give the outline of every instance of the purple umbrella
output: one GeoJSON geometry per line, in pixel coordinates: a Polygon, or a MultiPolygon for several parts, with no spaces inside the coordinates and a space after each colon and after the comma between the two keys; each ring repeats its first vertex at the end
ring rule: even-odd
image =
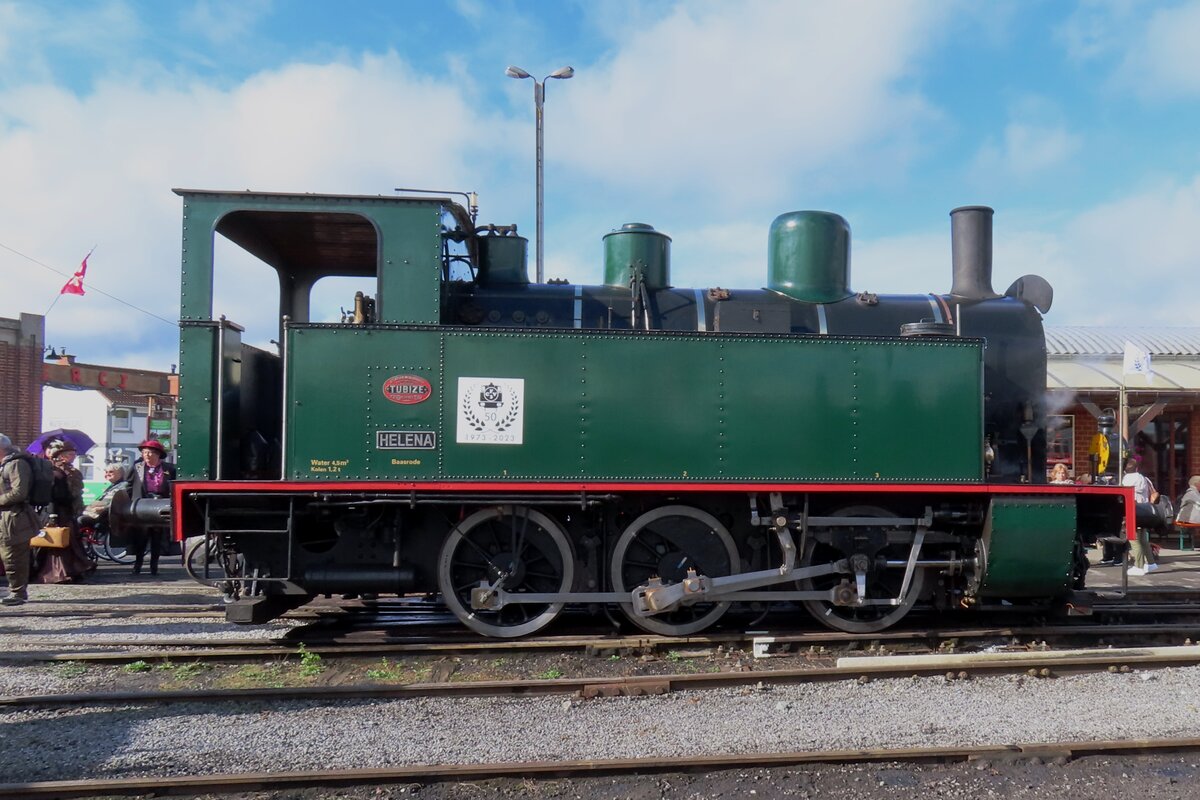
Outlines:
{"type": "Polygon", "coordinates": [[[60,428],[40,433],[27,447],[27,451],[34,454],[41,454],[45,448],[45,444],[52,439],[61,439],[74,446],[77,452],[82,455],[92,448],[95,444],[94,440],[86,433],[77,429],[69,429],[60,428]]]}

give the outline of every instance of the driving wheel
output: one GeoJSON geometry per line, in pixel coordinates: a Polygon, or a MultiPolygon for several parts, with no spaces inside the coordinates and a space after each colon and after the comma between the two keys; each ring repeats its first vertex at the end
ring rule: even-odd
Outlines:
{"type": "Polygon", "coordinates": [[[560,525],[542,512],[523,506],[506,505],[480,510],[468,516],[451,531],[441,550],[438,569],[438,582],[445,604],[466,626],[484,635],[503,638],[513,638],[536,632],[552,622],[563,608],[563,602],[534,604],[512,603],[496,610],[471,608],[471,592],[483,582],[509,593],[567,593],[573,586],[575,561],[569,539],[560,525]]]}
{"type": "MultiPolygon", "coordinates": [[[[867,527],[846,536],[835,536],[832,543],[820,542],[813,538],[808,541],[800,562],[803,567],[832,563],[858,555],[866,555],[870,562],[866,583],[866,600],[896,598],[903,584],[904,570],[883,568],[880,561],[907,561],[912,543],[888,544],[886,531],[867,527]]],[[[804,606],[818,622],[831,629],[853,633],[870,633],[882,631],[894,625],[909,612],[921,594],[924,585],[925,571],[918,567],[914,572],[906,593],[898,605],[841,606],[820,600],[803,601],[804,606]]],[[[833,573],[796,582],[802,591],[827,591],[847,580],[854,586],[854,574],[833,573]]],[[[891,511],[874,506],[852,506],[840,510],[832,515],[843,517],[896,517],[891,511]]]]}
{"type": "MultiPolygon", "coordinates": [[[[711,514],[689,506],[673,505],[658,508],[642,514],[627,527],[617,541],[612,554],[611,570],[613,589],[624,595],[656,575],[666,585],[682,582],[691,567],[699,575],[714,577],[728,576],[740,570],[740,561],[736,547],[727,529],[711,514]]],[[[621,603],[621,608],[628,619],[641,629],[654,633],[677,636],[694,634],[714,624],[729,608],[730,602],[703,602],[648,617],[641,617],[634,612],[632,602],[621,603]]]]}

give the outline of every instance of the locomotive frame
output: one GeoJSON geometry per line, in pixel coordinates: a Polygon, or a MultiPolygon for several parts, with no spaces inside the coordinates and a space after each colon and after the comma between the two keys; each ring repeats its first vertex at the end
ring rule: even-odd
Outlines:
{"type": "Polygon", "coordinates": [[[681,636],[713,625],[733,603],[798,603],[826,626],[866,633],[894,625],[918,602],[949,609],[1003,600],[1054,606],[1084,587],[1083,545],[1118,531],[1133,507],[1124,488],[1044,486],[1044,346],[1036,303],[1049,304],[1036,278],[1027,275],[1002,297],[990,289],[990,210],[985,264],[961,266],[956,238],[955,288],[950,294],[889,298],[847,290],[848,227],[832,214],[783,215],[772,228],[770,278],[767,290],[675,289],[669,285],[668,240],[646,225],[628,225],[606,237],[606,286],[528,285],[521,241],[511,226],[477,228],[472,214],[446,198],[398,198],[179,191],[184,200],[178,480],[172,499],[176,537],[199,537],[222,569],[230,620],[260,623],[321,593],[439,593],[464,624],[488,636],[521,636],[549,625],[567,603],[614,605],[643,630],[681,636]],[[213,238],[219,232],[275,268],[280,280],[280,354],[244,345],[237,324],[212,317],[213,238]],[[376,278],[377,295],[357,303],[358,319],[337,325],[308,321],[309,291],[327,274],[376,278]],[[469,266],[468,280],[454,280],[454,264],[469,266]]]}

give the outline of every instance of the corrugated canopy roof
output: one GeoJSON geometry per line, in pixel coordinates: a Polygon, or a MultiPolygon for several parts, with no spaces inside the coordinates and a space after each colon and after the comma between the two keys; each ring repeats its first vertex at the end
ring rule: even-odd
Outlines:
{"type": "Polygon", "coordinates": [[[1128,391],[1179,392],[1200,392],[1200,328],[1134,327],[1045,327],[1048,358],[1047,388],[1117,392],[1123,383],[1128,391]],[[1148,382],[1143,375],[1122,372],[1125,342],[1132,342],[1151,354],[1152,380],[1148,382]]]}
{"type": "Polygon", "coordinates": [[[1045,330],[1047,351],[1050,356],[1100,356],[1123,357],[1125,341],[1139,345],[1154,356],[1200,356],[1200,327],[1127,327],[1047,326],[1045,330]]]}
{"type": "Polygon", "coordinates": [[[1142,374],[1123,374],[1123,360],[1106,360],[1091,358],[1058,358],[1050,357],[1047,367],[1047,389],[1098,390],[1119,391],[1123,380],[1128,391],[1200,392],[1200,360],[1183,361],[1179,360],[1152,359],[1152,380],[1148,383],[1142,374]]]}

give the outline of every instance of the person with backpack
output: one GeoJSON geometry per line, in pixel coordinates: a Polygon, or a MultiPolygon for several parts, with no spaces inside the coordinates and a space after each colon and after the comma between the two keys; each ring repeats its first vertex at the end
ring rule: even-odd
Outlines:
{"type": "Polygon", "coordinates": [[[0,433],[0,535],[0,555],[9,585],[9,595],[0,600],[0,605],[9,606],[21,605],[28,600],[27,587],[30,569],[30,540],[39,530],[38,520],[30,500],[34,491],[35,473],[31,460],[19,451],[8,436],[0,433]]]}

